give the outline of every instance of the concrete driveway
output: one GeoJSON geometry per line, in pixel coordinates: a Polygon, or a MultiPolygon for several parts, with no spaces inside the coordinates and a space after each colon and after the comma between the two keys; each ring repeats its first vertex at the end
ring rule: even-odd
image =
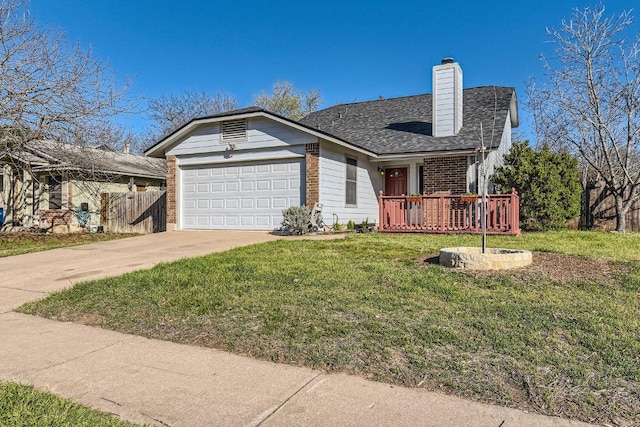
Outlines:
{"type": "Polygon", "coordinates": [[[370,426],[529,426],[533,427],[582,426],[586,424],[466,400],[445,395],[368,381],[362,378],[261,361],[212,349],[171,343],[70,323],[59,322],[12,312],[17,306],[78,282],[150,267],[158,263],[278,239],[267,233],[241,232],[171,232],[0,259],[0,380],[26,383],[135,422],[164,426],[248,425],[253,426],[329,425],[370,426]]]}
{"type": "Polygon", "coordinates": [[[69,287],[78,282],[123,274],[131,271],[150,268],[159,263],[173,261],[181,258],[194,257],[247,245],[275,240],[282,237],[263,232],[211,231],[185,232],[160,233],[111,241],[58,249],[9,257],[0,258],[0,313],[10,311],[29,301],[39,299],[54,291],[69,287]]]}

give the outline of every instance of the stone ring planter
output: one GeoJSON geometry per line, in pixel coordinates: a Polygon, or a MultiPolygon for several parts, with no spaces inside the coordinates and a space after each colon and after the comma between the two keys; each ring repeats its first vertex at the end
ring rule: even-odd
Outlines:
{"type": "Polygon", "coordinates": [[[454,268],[481,270],[497,270],[517,268],[526,266],[532,264],[532,255],[531,251],[493,248],[487,248],[484,255],[480,247],[452,247],[440,249],[439,263],[443,266],[454,268]]]}

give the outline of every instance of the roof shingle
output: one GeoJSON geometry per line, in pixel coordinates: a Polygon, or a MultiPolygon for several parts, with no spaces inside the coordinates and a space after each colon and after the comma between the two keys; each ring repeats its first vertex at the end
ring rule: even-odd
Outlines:
{"type": "Polygon", "coordinates": [[[300,120],[302,124],[336,136],[356,146],[380,155],[389,154],[404,154],[467,150],[479,148],[480,142],[480,123],[483,123],[485,145],[492,148],[497,147],[500,142],[512,99],[515,95],[514,89],[509,87],[485,86],[463,90],[463,126],[456,136],[438,137],[432,136],[432,94],[427,94],[338,105],[312,113],[300,120]]]}

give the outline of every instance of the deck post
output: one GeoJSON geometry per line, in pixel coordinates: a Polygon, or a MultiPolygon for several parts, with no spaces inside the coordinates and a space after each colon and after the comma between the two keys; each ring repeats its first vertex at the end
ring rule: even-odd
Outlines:
{"type": "Polygon", "coordinates": [[[512,217],[511,216],[512,231],[515,235],[519,235],[521,231],[520,232],[519,219],[519,197],[517,192],[514,187],[511,190],[511,199],[510,201],[511,205],[511,209],[510,209],[512,217]]]}
{"type": "Polygon", "coordinates": [[[378,220],[379,227],[378,231],[383,231],[385,227],[384,220],[383,191],[381,190],[380,189],[378,197],[379,209],[379,222],[378,220]]]}
{"type": "Polygon", "coordinates": [[[441,212],[441,225],[440,223],[441,232],[445,232],[445,225],[446,227],[445,218],[446,213],[445,204],[445,198],[444,196],[440,196],[441,212]]]}

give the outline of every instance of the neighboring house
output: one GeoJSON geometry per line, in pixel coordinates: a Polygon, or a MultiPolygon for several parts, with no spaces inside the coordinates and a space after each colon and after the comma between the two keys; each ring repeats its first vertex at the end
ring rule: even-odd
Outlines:
{"type": "Polygon", "coordinates": [[[166,166],[165,160],[115,152],[105,147],[97,148],[86,148],[47,141],[29,142],[18,152],[6,153],[0,157],[0,198],[4,216],[4,230],[14,227],[36,227],[65,232],[100,224],[101,193],[155,190],[164,189],[166,182],[166,166]]]}
{"type": "Polygon", "coordinates": [[[296,205],[322,203],[325,222],[330,223],[336,216],[343,224],[350,220],[359,222],[367,218],[371,222],[378,221],[378,192],[383,191],[386,195],[478,192],[482,187],[479,177],[479,150],[481,143],[481,123],[488,154],[485,165],[489,177],[511,145],[511,128],[518,126],[517,99],[513,88],[489,86],[462,90],[462,69],[448,58],[433,68],[434,93],[414,96],[339,105],[313,113],[298,122],[256,107],[247,108],[192,120],[144,152],[147,156],[166,158],[168,169],[167,185],[168,229],[244,229],[271,230],[280,227],[282,209],[296,205]]]}

